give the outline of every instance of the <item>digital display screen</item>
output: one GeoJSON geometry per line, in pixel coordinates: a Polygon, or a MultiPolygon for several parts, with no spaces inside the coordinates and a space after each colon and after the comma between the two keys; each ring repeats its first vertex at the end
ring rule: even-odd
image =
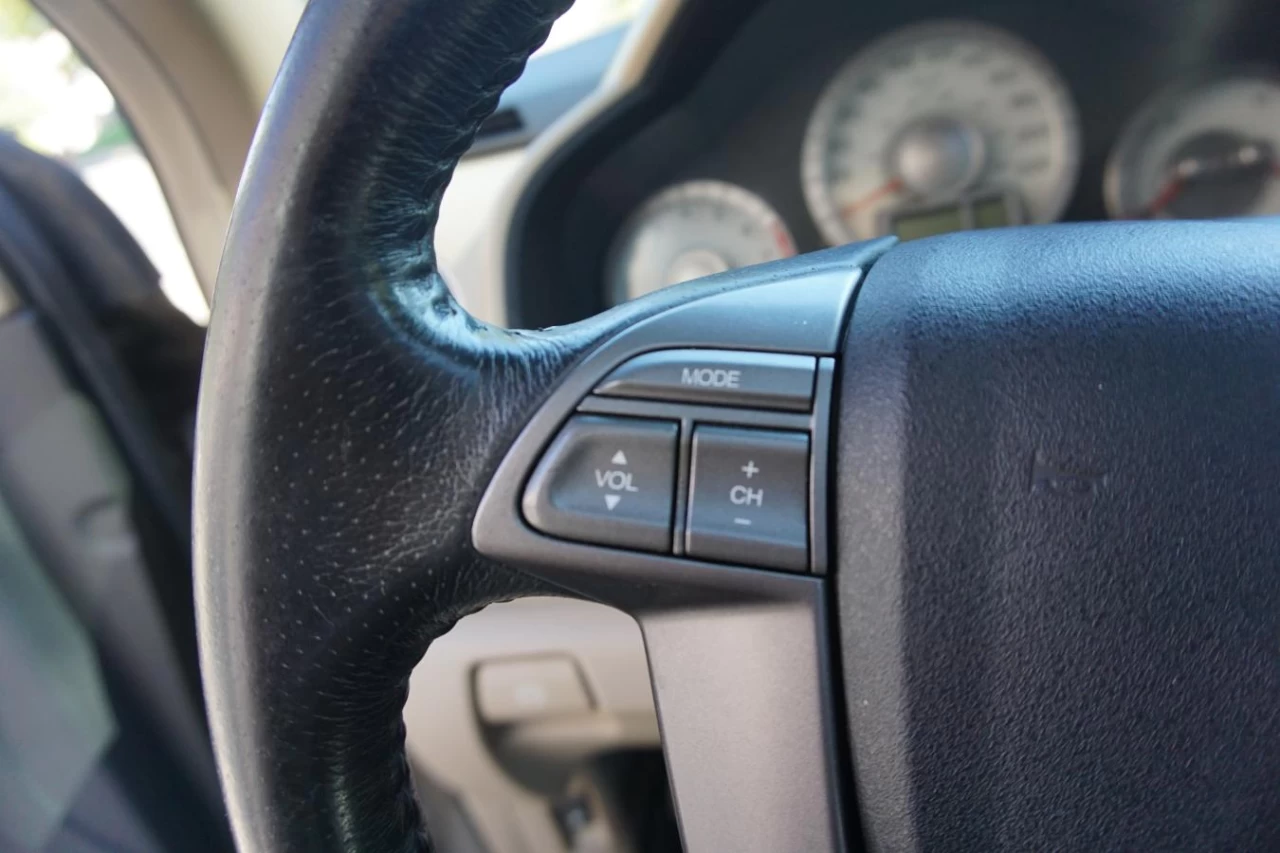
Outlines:
{"type": "Polygon", "coordinates": [[[904,241],[971,228],[979,229],[1005,226],[1011,224],[1006,199],[1000,196],[972,200],[966,199],[952,206],[910,211],[895,215],[892,220],[892,231],[899,239],[904,241]]]}
{"type": "Polygon", "coordinates": [[[905,214],[893,219],[893,231],[899,239],[905,241],[958,230],[963,230],[965,226],[964,208],[958,206],[905,214]]]}
{"type": "Polygon", "coordinates": [[[973,227],[979,229],[1005,226],[1010,224],[1007,207],[1004,199],[999,197],[980,200],[972,205],[973,217],[973,227]]]}

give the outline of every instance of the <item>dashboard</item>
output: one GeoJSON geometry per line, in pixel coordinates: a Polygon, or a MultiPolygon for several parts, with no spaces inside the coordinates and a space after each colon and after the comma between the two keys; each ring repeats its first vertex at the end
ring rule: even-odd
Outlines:
{"type": "Polygon", "coordinates": [[[568,322],[649,291],[718,271],[883,235],[912,239],[964,228],[1107,219],[1224,217],[1280,213],[1280,50],[1272,34],[1280,30],[1280,5],[1242,0],[1112,0],[1108,2],[941,2],[926,0],[865,5],[825,0],[775,0],[751,4],[710,4],[711,24],[672,34],[656,80],[583,131],[530,186],[513,225],[507,278],[521,281],[526,292],[509,294],[516,321],[529,326],[568,322]]]}

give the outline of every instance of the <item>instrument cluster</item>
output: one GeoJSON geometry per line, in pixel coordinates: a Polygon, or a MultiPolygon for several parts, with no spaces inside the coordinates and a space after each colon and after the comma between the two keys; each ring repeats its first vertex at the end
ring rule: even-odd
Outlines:
{"type": "MultiPolygon", "coordinates": [[[[1081,120],[1070,88],[1048,57],[1021,36],[984,22],[945,20],[911,24],[879,37],[858,50],[831,76],[809,114],[794,169],[808,216],[826,244],[835,245],[891,234],[905,240],[960,230],[1057,221],[1081,181],[1081,120]]],[[[1250,65],[1177,81],[1148,95],[1110,146],[1101,187],[1108,215],[1114,219],[1239,217],[1280,213],[1280,74],[1250,65]]],[[[721,181],[698,179],[661,188],[638,206],[614,236],[606,271],[608,300],[615,303],[675,283],[730,268],[776,259],[797,252],[791,228],[765,195],[721,181]]]]}

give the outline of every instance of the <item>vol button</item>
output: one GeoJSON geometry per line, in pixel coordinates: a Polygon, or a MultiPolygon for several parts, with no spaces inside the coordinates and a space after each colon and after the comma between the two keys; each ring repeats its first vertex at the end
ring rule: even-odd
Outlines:
{"type": "MultiPolygon", "coordinates": [[[[633,472],[626,470],[609,469],[603,470],[596,468],[595,473],[595,479],[598,488],[611,490],[604,495],[605,506],[610,512],[616,509],[622,498],[620,492],[636,492],[640,490],[633,484],[633,472]]],[[[611,458],[611,464],[625,468],[628,463],[624,450],[618,450],[611,458]]]]}
{"type": "Polygon", "coordinates": [[[651,551],[669,551],[670,545],[678,426],[673,422],[587,415],[577,415],[568,422],[550,446],[530,479],[521,503],[526,520],[536,529],[562,538],[651,551]]]}

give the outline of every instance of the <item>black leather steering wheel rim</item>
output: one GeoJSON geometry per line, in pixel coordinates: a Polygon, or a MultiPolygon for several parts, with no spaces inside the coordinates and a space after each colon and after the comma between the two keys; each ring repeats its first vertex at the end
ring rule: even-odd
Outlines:
{"type": "Polygon", "coordinates": [[[308,5],[269,99],[242,182],[222,264],[202,386],[195,499],[200,641],[212,729],[231,818],[241,850],[429,850],[406,766],[401,715],[409,673],[430,642],[462,616],[492,602],[548,590],[547,584],[478,556],[470,544],[470,521],[484,485],[527,417],[563,371],[600,339],[673,300],[617,310],[580,326],[539,333],[506,332],[474,321],[454,301],[437,270],[432,239],[443,187],[474,134],[566,4],[533,0],[318,0],[308,5]]]}
{"type": "MultiPolygon", "coordinates": [[[[1267,675],[1259,638],[1274,637],[1280,595],[1262,526],[1280,511],[1275,448],[1259,425],[1277,416],[1280,399],[1257,391],[1280,364],[1275,224],[1065,226],[945,238],[898,250],[868,278],[842,359],[841,450],[838,569],[846,693],[863,826],[872,843],[913,848],[950,837],[965,820],[985,847],[1035,837],[1035,811],[1005,819],[1009,792],[1042,768],[1034,748],[1051,731],[1062,767],[1126,754],[1126,731],[1080,740],[1090,708],[1059,700],[1065,683],[1126,692],[1115,704],[1168,716],[1166,731],[1201,736],[1199,783],[1185,800],[1212,805],[1224,790],[1231,801],[1203,839],[1274,839],[1274,796],[1254,789],[1277,768],[1271,751],[1252,755],[1237,790],[1228,783],[1248,742],[1233,731],[1214,738],[1215,714],[1236,699],[1269,744],[1278,679],[1267,675]],[[1218,555],[1180,546],[1199,518],[1247,532],[1242,545],[1220,548],[1232,588],[1204,570],[1218,555]],[[1139,648],[1114,679],[1099,665],[1059,665],[1064,637],[1092,656],[1139,648]],[[972,748],[1001,734],[991,719],[1042,724],[1013,750],[972,748]],[[1137,502],[1160,536],[1112,525],[1100,508],[1137,502]],[[1213,674],[1168,651],[1181,641],[1212,645],[1213,674]],[[1070,611],[1044,600],[1034,569],[1081,598],[1070,611]],[[993,684],[1021,684],[1029,666],[1051,677],[1041,691],[993,690],[993,684]],[[940,790],[934,767],[982,781],[965,791],[940,790]],[[1098,555],[1117,554],[1161,576],[1124,575],[1098,555]],[[987,640],[1012,624],[1026,644],[987,649],[987,640]],[[1196,414],[1213,406],[1219,431],[1194,435],[1196,414]],[[970,712],[980,737],[953,737],[953,724],[970,712]],[[1128,610],[1090,609],[1122,588],[1128,610]],[[1095,434],[1101,413],[1130,444],[1095,434]],[[966,518],[955,498],[972,507],[1010,509],[966,518]],[[1131,612],[1153,623],[1133,642],[1131,612]],[[1196,371],[1207,363],[1234,378],[1228,383],[1196,371]],[[1170,469],[1208,477],[1165,483],[1170,469]],[[959,351],[973,368],[948,373],[959,351]],[[1171,399],[1177,419],[1151,413],[1171,399]],[[963,669],[933,666],[954,652],[963,669]],[[1180,461],[1204,451],[1204,471],[1180,461]],[[1218,666],[1243,652],[1250,667],[1218,666]],[[1222,613],[1222,630],[1199,630],[1222,613]],[[1173,678],[1181,704],[1166,702],[1173,678]]],[[[627,329],[741,284],[730,275],[663,292],[567,328],[509,332],[474,321],[454,301],[437,270],[432,238],[443,190],[458,159],[565,3],[520,0],[312,0],[271,94],[241,187],[219,278],[201,392],[195,506],[199,643],[214,744],[236,841],[243,851],[430,850],[408,774],[401,716],[410,668],[455,620],[492,602],[535,593],[577,592],[477,551],[476,519],[492,482],[519,483],[524,473],[507,453],[531,423],[552,436],[557,421],[543,403],[590,392],[561,382],[627,329]]],[[[1171,765],[1154,760],[1071,801],[1099,808],[1114,827],[1129,819],[1110,791],[1149,805],[1158,786],[1181,783],[1171,765]]],[[[794,261],[765,277],[868,263],[884,246],[846,249],[794,261]]],[[[1072,793],[1061,775],[1037,779],[1036,795],[1072,793]]],[[[545,563],[562,547],[520,529],[545,563]]],[[[824,630],[821,590],[812,596],[811,641],[824,630]]],[[[1079,807],[1053,816],[1085,839],[1079,807]]],[[[505,556],[512,538],[489,537],[485,554],[505,556]]],[[[843,836],[838,822],[819,830],[833,849],[843,836]]],[[[757,838],[753,850],[801,843],[757,838]]],[[[757,590],[786,582],[763,572],[757,590]]]]}

